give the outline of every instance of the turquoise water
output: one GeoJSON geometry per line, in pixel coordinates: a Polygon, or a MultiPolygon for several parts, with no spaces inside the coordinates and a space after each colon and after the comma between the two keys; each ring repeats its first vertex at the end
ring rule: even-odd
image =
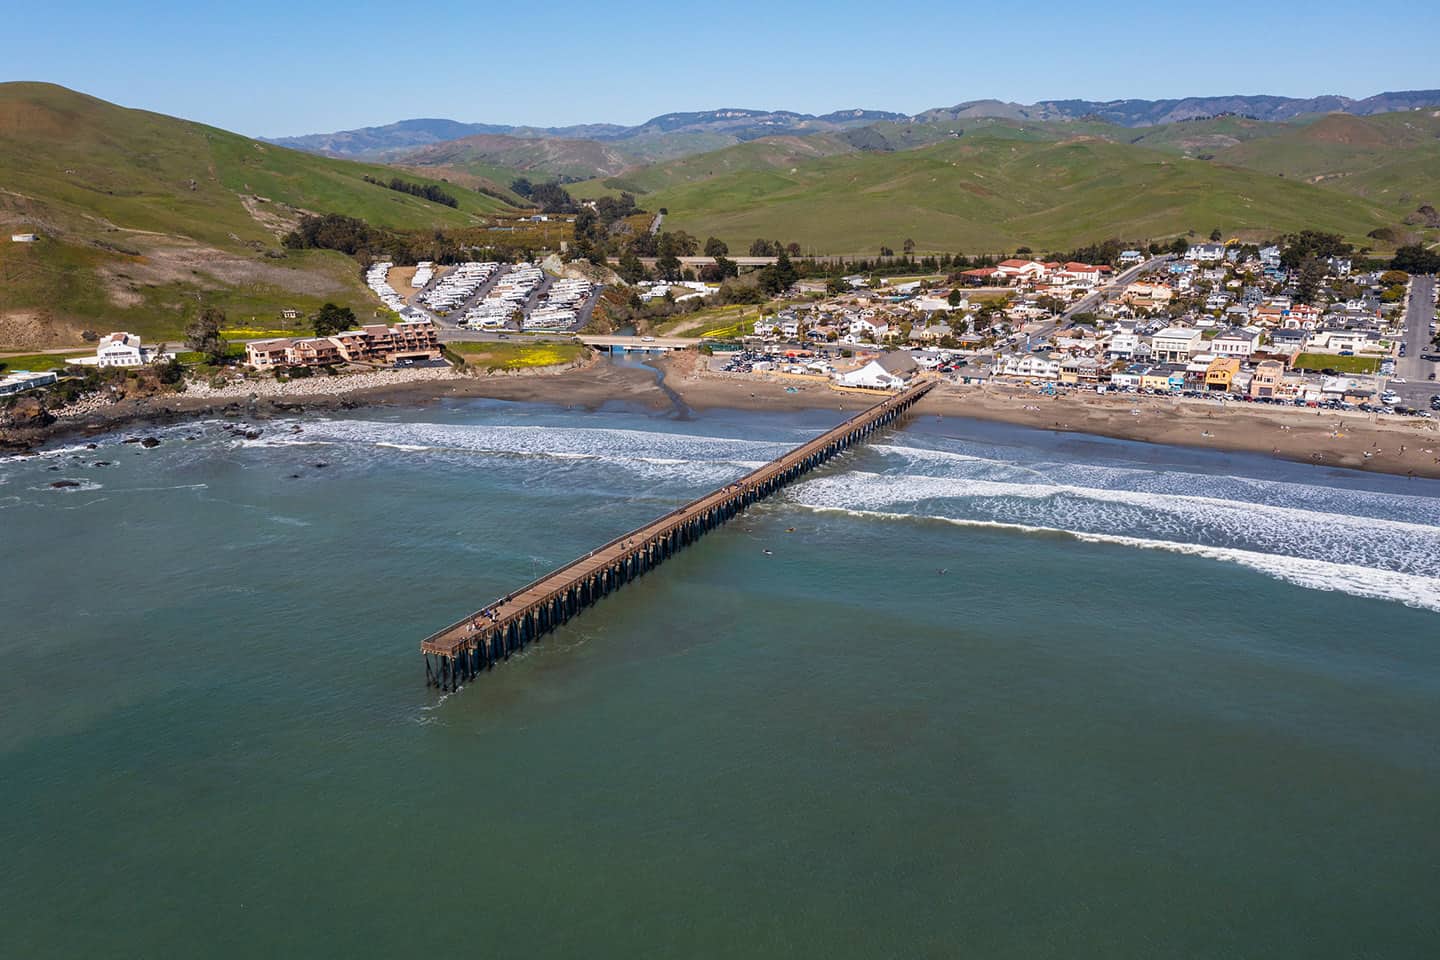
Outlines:
{"type": "Polygon", "coordinates": [[[431,952],[492,956],[1427,957],[1440,950],[1436,905],[1440,834],[1440,484],[949,420],[919,419],[788,489],[456,695],[425,689],[418,638],[548,568],[755,465],[838,419],[840,413],[670,416],[476,402],[268,423],[253,441],[211,423],[168,428],[150,451],[117,440],[0,465],[3,626],[0,630],[1,954],[14,957],[301,956],[395,957],[431,952]]]}

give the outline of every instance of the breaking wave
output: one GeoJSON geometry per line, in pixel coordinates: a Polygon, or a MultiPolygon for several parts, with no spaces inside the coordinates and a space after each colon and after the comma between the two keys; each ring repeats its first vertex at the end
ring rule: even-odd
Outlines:
{"type": "Polygon", "coordinates": [[[1440,526],[1397,520],[1203,496],[1051,483],[851,472],[818,477],[796,487],[795,497],[802,505],[931,515],[943,518],[982,520],[1085,533],[1130,536],[1349,564],[1440,578],[1440,526]]]}
{"type": "Polygon", "coordinates": [[[1132,463],[1009,459],[996,448],[947,450],[891,443],[872,446],[868,465],[881,470],[822,473],[795,486],[788,497],[802,507],[872,518],[940,522],[1197,556],[1233,563],[1312,589],[1335,590],[1440,611],[1440,502],[1436,498],[1250,477],[1197,473],[1132,463]]]}
{"type": "Polygon", "coordinates": [[[440,456],[536,458],[561,462],[589,461],[618,465],[651,473],[673,471],[689,474],[687,479],[720,481],[767,462],[791,447],[792,442],[739,439],[611,428],[400,423],[349,419],[306,422],[303,437],[286,435],[238,441],[241,447],[262,447],[310,445],[337,445],[349,448],[369,448],[395,453],[440,456]]]}
{"type": "Polygon", "coordinates": [[[1263,553],[1255,551],[1114,534],[1102,534],[1014,523],[820,506],[804,504],[817,511],[839,513],[855,517],[906,521],[927,520],[967,527],[1011,531],[1024,534],[1057,536],[1081,542],[1163,551],[1237,564],[1286,582],[1313,590],[1342,592],[1356,596],[1394,601],[1412,607],[1440,612],[1440,579],[1358,565],[1263,553]]]}

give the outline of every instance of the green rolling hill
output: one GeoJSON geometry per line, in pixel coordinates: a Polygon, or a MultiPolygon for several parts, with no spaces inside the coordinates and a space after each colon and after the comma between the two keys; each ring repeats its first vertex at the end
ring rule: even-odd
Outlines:
{"type": "Polygon", "coordinates": [[[649,194],[709,181],[725,175],[755,174],[796,169],[818,159],[854,152],[856,148],[835,136],[824,134],[808,137],[778,137],[751,141],[710,152],[634,168],[620,175],[573,185],[568,188],[575,196],[589,198],[620,190],[649,194]]]}
{"type": "Polygon", "coordinates": [[[284,250],[278,241],[303,212],[340,212],[391,228],[478,225],[486,215],[511,208],[492,198],[454,185],[441,185],[460,202],[454,209],[366,182],[365,176],[388,181],[396,172],[392,168],[326,158],[278,147],[200,124],[118,106],[50,84],[5,83],[0,92],[0,227],[38,232],[38,244],[0,244],[0,347],[25,347],[74,342],[81,330],[130,329],[151,337],[175,337],[200,305],[213,303],[227,310],[233,325],[273,327],[282,307],[310,310],[329,298],[369,313],[373,307],[352,260],[331,252],[284,250]]]}
{"type": "Polygon", "coordinates": [[[1219,161],[1311,183],[1335,191],[1360,197],[1387,210],[1392,217],[1404,217],[1423,204],[1440,205],[1440,109],[1409,111],[1360,117],[1334,113],[1300,125],[1287,126],[1275,135],[1242,143],[1217,154],[1219,161]]]}
{"type": "Polygon", "coordinates": [[[1152,149],[1192,156],[1212,156],[1224,150],[1246,142],[1280,135],[1292,128],[1286,124],[1261,121],[1239,116],[1225,116],[1210,119],[1186,121],[1141,128],[1115,128],[1110,139],[1152,149]]]}
{"type": "Polygon", "coordinates": [[[557,177],[563,179],[582,179],[619,173],[633,164],[633,160],[610,145],[593,140],[552,138],[524,138],[500,135],[478,135],[426,146],[388,158],[389,162],[413,169],[449,168],[495,179],[500,171],[513,172],[513,176],[525,176],[535,180],[557,177]]]}
{"type": "Polygon", "coordinates": [[[1255,237],[1304,228],[1330,229],[1363,240],[1365,232],[1395,219],[1378,205],[1289,178],[1187,158],[1089,136],[1061,140],[1019,136],[1009,126],[998,135],[976,132],[913,149],[890,152],[854,151],[784,164],[757,155],[761,142],[721,152],[752,151],[724,165],[699,157],[635,171],[613,181],[646,190],[644,206],[669,208],[668,228],[721,237],[734,249],[744,249],[756,236],[792,241],[816,253],[871,253],[882,244],[898,249],[908,237],[922,250],[1003,250],[1022,244],[1038,249],[1063,248],[1111,236],[1133,239],[1160,238],[1215,228],[1255,237]],[[694,175],[713,166],[712,176],[694,175]]]}

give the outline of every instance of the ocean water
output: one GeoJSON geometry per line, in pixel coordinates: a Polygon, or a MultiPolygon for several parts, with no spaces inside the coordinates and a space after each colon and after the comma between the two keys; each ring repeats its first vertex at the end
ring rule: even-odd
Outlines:
{"type": "Polygon", "coordinates": [[[308,956],[747,957],[1436,957],[1440,937],[1440,484],[948,419],[917,418],[767,501],[459,693],[425,688],[418,639],[542,571],[749,469],[839,419],[839,411],[678,417],[617,408],[593,412],[483,401],[268,422],[252,440],[215,421],[164,428],[154,450],[108,438],[0,464],[0,852],[0,957],[308,956]]]}

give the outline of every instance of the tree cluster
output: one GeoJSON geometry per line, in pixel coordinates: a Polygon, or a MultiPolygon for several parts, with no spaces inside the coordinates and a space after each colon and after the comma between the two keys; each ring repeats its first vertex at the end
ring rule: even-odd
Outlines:
{"type": "Polygon", "coordinates": [[[396,232],[375,227],[362,220],[335,214],[326,214],[321,216],[304,216],[293,230],[282,239],[283,245],[290,249],[322,249],[340,251],[367,263],[381,257],[411,263],[426,259],[441,263],[453,263],[468,258],[470,249],[459,237],[439,230],[408,232],[396,232]]]}
{"type": "Polygon", "coordinates": [[[1425,274],[1440,273],[1440,252],[1428,250],[1423,244],[1412,244],[1398,248],[1391,262],[1391,269],[1411,274],[1425,274]]]}
{"type": "Polygon", "coordinates": [[[792,242],[788,244],[783,244],[777,240],[766,240],[762,238],[758,238],[750,244],[749,255],[753,257],[777,257],[784,253],[792,257],[801,256],[802,249],[798,243],[792,242]]]}
{"type": "Polygon", "coordinates": [[[185,328],[185,343],[190,350],[203,354],[210,363],[219,364],[226,359],[228,347],[227,341],[222,337],[220,332],[226,320],[225,314],[217,308],[207,307],[185,328]]]}
{"type": "Polygon", "coordinates": [[[285,236],[282,242],[289,249],[307,249],[311,248],[334,250],[354,255],[364,251],[380,249],[393,238],[390,234],[372,227],[363,220],[336,214],[327,214],[319,216],[304,215],[295,229],[285,236]]]}
{"type": "Polygon", "coordinates": [[[433,202],[455,208],[459,205],[458,201],[454,196],[447,193],[437,186],[406,181],[398,177],[394,177],[387,182],[365,175],[364,180],[370,183],[386,187],[391,190],[409,194],[433,202]]]}
{"type": "Polygon", "coordinates": [[[792,263],[787,252],[783,249],[778,253],[776,263],[765,267],[759,272],[758,283],[761,289],[772,296],[776,296],[787,290],[799,279],[799,275],[792,263]]]}
{"type": "Polygon", "coordinates": [[[355,328],[357,323],[354,311],[347,307],[342,307],[327,301],[317,312],[310,317],[312,327],[316,335],[322,337],[332,336],[346,330],[355,328]]]}
{"type": "Polygon", "coordinates": [[[1321,260],[1331,257],[1342,257],[1350,255],[1354,248],[1338,234],[1312,230],[1304,230],[1297,234],[1286,234],[1280,239],[1281,251],[1281,263],[1288,270],[1294,270],[1300,267],[1302,261],[1311,258],[1321,260]]]}
{"type": "Polygon", "coordinates": [[[539,208],[543,213],[572,214],[578,210],[577,205],[569,193],[556,180],[532,186],[527,198],[539,208]]]}

